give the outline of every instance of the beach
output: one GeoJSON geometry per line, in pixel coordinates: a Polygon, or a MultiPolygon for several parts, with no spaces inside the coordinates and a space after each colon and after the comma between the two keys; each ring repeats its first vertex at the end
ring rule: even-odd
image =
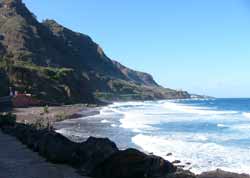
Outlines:
{"type": "Polygon", "coordinates": [[[171,100],[136,102],[130,102],[116,103],[102,108],[99,115],[63,121],[55,124],[56,131],[77,142],[85,141],[89,135],[99,137],[107,137],[114,141],[120,149],[135,148],[145,152],[160,156],[176,164],[197,174],[208,171],[212,171],[218,168],[223,170],[249,174],[250,159],[249,161],[249,146],[250,141],[249,132],[250,125],[248,113],[250,109],[248,103],[249,99],[192,99],[188,100],[171,100]]]}
{"type": "MultiPolygon", "coordinates": [[[[153,110],[163,104],[169,108],[172,106],[172,115],[168,110],[167,114],[173,116],[173,112],[186,110],[193,114],[198,112],[203,118],[208,113],[213,113],[215,116],[215,111],[202,108],[178,104],[179,101],[157,101],[158,105],[155,105],[155,101],[148,101],[146,102],[130,102],[116,103],[101,108],[76,106],[49,107],[49,116],[53,122],[53,126],[56,131],[50,130],[37,130],[32,126],[26,125],[35,123],[44,111],[44,107],[26,108],[16,109],[17,117],[17,123],[14,125],[1,125],[4,132],[15,137],[0,133],[1,143],[7,143],[9,148],[7,154],[12,156],[8,158],[3,153],[0,157],[1,167],[6,170],[0,173],[4,175],[16,174],[18,178],[23,178],[19,172],[19,168],[27,169],[27,175],[36,175],[37,173],[43,177],[54,178],[58,175],[62,177],[68,178],[80,176],[77,171],[82,165],[84,168],[84,175],[90,175],[94,177],[117,178],[117,175],[127,177],[140,167],[142,175],[147,169],[152,169],[152,174],[159,174],[158,170],[162,169],[172,178],[184,176],[186,178],[224,178],[230,176],[234,178],[248,178],[247,171],[243,166],[248,166],[248,163],[242,166],[241,159],[247,159],[247,156],[243,157],[239,154],[235,157],[234,152],[238,150],[231,151],[231,156],[237,158],[235,168],[231,170],[236,173],[225,172],[221,170],[230,171],[227,166],[231,164],[230,159],[225,162],[220,162],[228,148],[221,150],[221,155],[214,160],[212,156],[204,150],[198,150],[196,149],[208,148],[204,138],[202,139],[204,144],[191,142],[187,148],[184,142],[179,142],[180,134],[164,137],[160,135],[160,129],[155,128],[165,119],[159,110],[153,110]],[[53,118],[56,114],[67,111],[67,116],[63,120],[59,117],[53,118]],[[142,167],[135,159],[139,157],[146,162],[144,164],[150,167],[142,167]],[[128,170],[121,175],[120,172],[115,169],[107,172],[110,168],[119,165],[117,169],[128,170]],[[195,156],[204,156],[200,153],[206,154],[208,159],[201,158],[198,163],[195,156]],[[188,157],[189,152],[193,154],[193,160],[188,157]],[[216,164],[213,168],[209,167],[209,163],[216,164]],[[187,154],[181,154],[184,147],[187,154]],[[226,163],[225,167],[221,167],[221,163],[226,163]],[[160,168],[164,161],[165,168],[160,168]],[[152,134],[157,130],[158,136],[152,134]],[[86,156],[89,158],[81,160],[81,158],[86,156]],[[136,163],[136,167],[128,166],[136,163]],[[150,114],[145,109],[150,108],[150,114]],[[27,117],[30,113],[36,115],[27,117]],[[70,168],[77,163],[76,168],[70,168]],[[14,137],[21,141],[23,144],[16,140],[14,137]],[[41,156],[31,151],[38,152],[41,156]],[[50,176],[44,175],[51,172],[50,176]],[[157,111],[153,115],[152,110],[157,111]],[[155,116],[162,119],[157,120],[155,116]],[[58,164],[52,164],[48,162],[53,162],[58,164]],[[35,163],[30,166],[30,162],[35,163]],[[127,160],[128,156],[132,159],[127,160]],[[64,166],[60,165],[63,161],[64,166]],[[27,118],[25,122],[22,119],[27,118]],[[13,170],[15,166],[17,169],[13,170]],[[25,146],[26,144],[30,149],[25,146]]],[[[217,114],[221,115],[235,114],[230,111],[216,111],[217,114]]],[[[165,131],[169,131],[173,125],[167,121],[168,127],[164,126],[165,131]]],[[[247,118],[246,112],[241,111],[240,114],[247,118]]],[[[217,124],[217,128],[224,128],[224,126],[217,124]]],[[[219,151],[213,146],[214,151],[219,151]]],[[[193,138],[201,140],[201,137],[193,138]]],[[[178,121],[177,117],[174,122],[178,121]]]]}
{"type": "Polygon", "coordinates": [[[12,113],[16,115],[17,122],[20,123],[34,124],[38,121],[44,122],[45,125],[49,120],[53,126],[53,123],[65,120],[89,116],[94,115],[99,113],[100,108],[98,107],[93,106],[84,104],[76,104],[72,105],[54,106],[49,106],[46,110],[47,110],[46,114],[45,111],[44,111],[46,107],[47,106],[41,107],[36,107],[18,108],[14,108],[12,113]]]}

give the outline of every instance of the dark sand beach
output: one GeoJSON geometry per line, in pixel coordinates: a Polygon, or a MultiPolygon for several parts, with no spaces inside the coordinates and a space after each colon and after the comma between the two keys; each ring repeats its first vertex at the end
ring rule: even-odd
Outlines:
{"type": "Polygon", "coordinates": [[[74,105],[56,106],[52,106],[48,107],[48,111],[46,114],[44,111],[45,107],[38,107],[18,108],[14,108],[13,112],[16,116],[17,122],[22,123],[33,124],[40,120],[43,122],[47,122],[48,120],[52,123],[61,121],[69,119],[73,119],[81,117],[84,117],[97,114],[99,113],[99,109],[98,107],[94,107],[88,106],[85,104],[76,104],[74,105]]]}

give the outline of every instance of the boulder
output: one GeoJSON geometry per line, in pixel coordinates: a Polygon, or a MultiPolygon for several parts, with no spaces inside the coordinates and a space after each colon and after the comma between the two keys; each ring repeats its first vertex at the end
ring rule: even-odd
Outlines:
{"type": "Polygon", "coordinates": [[[159,178],[164,177],[168,174],[172,173],[176,171],[176,167],[174,166],[169,162],[159,157],[151,155],[147,155],[137,150],[133,149],[128,149],[124,151],[120,151],[112,155],[101,164],[93,170],[92,174],[90,174],[94,177],[101,178],[149,178],[159,178]]]}
{"type": "Polygon", "coordinates": [[[178,164],[182,162],[180,160],[176,160],[171,163],[173,164],[178,164]]]}
{"type": "Polygon", "coordinates": [[[170,153],[167,153],[166,156],[172,156],[174,154],[170,153]]]}
{"type": "Polygon", "coordinates": [[[12,126],[15,125],[16,121],[16,116],[11,114],[12,113],[3,113],[5,114],[0,113],[0,127],[8,126],[12,126]]]}
{"type": "Polygon", "coordinates": [[[118,148],[117,148],[116,144],[107,138],[101,138],[89,137],[87,141],[80,144],[80,145],[77,152],[77,156],[79,160],[80,164],[80,168],[84,173],[88,174],[97,166],[109,157],[115,153],[118,152],[118,148]]]}
{"type": "Polygon", "coordinates": [[[167,175],[166,178],[197,178],[196,175],[191,172],[190,171],[181,169],[177,169],[177,171],[173,173],[167,175]]]}
{"type": "Polygon", "coordinates": [[[78,145],[78,144],[71,141],[65,137],[60,134],[53,131],[49,132],[50,131],[47,132],[42,134],[42,136],[38,142],[37,147],[37,149],[39,153],[40,154],[50,161],[54,163],[63,163],[73,165],[77,164],[78,162],[77,163],[78,160],[76,156],[76,152],[78,145]]]}
{"type": "Polygon", "coordinates": [[[246,174],[240,174],[234,173],[223,171],[219,169],[217,169],[217,170],[209,172],[206,172],[199,175],[198,178],[250,178],[250,176],[246,174]]]}

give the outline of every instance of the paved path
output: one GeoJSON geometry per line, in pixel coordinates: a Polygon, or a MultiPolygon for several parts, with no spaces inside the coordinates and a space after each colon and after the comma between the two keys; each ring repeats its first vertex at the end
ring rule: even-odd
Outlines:
{"type": "Polygon", "coordinates": [[[0,130],[0,178],[88,178],[78,175],[74,169],[63,165],[57,165],[46,162],[46,160],[38,155],[37,153],[33,152],[27,148],[13,137],[3,134],[0,130]]]}

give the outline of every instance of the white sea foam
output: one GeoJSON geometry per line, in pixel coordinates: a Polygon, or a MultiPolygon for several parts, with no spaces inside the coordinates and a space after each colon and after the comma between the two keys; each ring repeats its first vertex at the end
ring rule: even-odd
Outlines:
{"type": "Polygon", "coordinates": [[[228,128],[232,130],[237,130],[241,132],[248,131],[250,131],[250,123],[247,123],[243,124],[239,124],[229,125],[221,124],[217,124],[217,127],[226,128],[228,128]]]}
{"type": "Polygon", "coordinates": [[[109,106],[114,107],[128,107],[137,106],[150,105],[150,102],[145,102],[147,101],[143,102],[116,102],[109,106]]]}
{"type": "Polygon", "coordinates": [[[167,101],[167,102],[164,103],[164,107],[167,109],[172,110],[179,112],[195,114],[204,115],[219,115],[232,114],[236,114],[239,112],[233,111],[225,111],[211,110],[211,108],[203,107],[193,106],[189,106],[181,104],[177,104],[177,103],[167,101]]]}
{"type": "Polygon", "coordinates": [[[113,105],[109,105],[111,106],[104,107],[100,110],[100,114],[98,114],[102,116],[105,115],[113,115],[115,113],[119,114],[123,114],[123,112],[118,110],[119,109],[115,109],[113,105]]]}
{"type": "MultiPolygon", "coordinates": [[[[250,138],[250,120],[245,118],[250,118],[250,113],[244,113],[235,111],[219,110],[214,107],[202,107],[198,105],[202,102],[194,103],[191,98],[189,104],[179,104],[183,101],[163,101],[116,103],[102,108],[100,115],[85,119],[95,123],[95,117],[97,122],[106,123],[112,127],[121,127],[131,131],[138,135],[132,138],[133,142],[148,152],[152,152],[157,155],[162,156],[171,161],[178,159],[184,164],[187,162],[191,162],[192,171],[196,173],[212,170],[219,168],[226,170],[242,173],[250,173],[249,167],[250,165],[250,145],[246,143],[250,138]],[[166,156],[170,151],[174,155],[166,156]]],[[[82,133],[71,133],[75,130],[58,130],[67,135],[73,134],[80,137],[82,133]]],[[[215,104],[209,104],[206,106],[216,105],[216,101],[213,101],[215,104]]],[[[115,137],[119,139],[120,136],[115,137]]]]}
{"type": "Polygon", "coordinates": [[[109,123],[111,122],[105,119],[100,122],[102,123],[109,123]]]}
{"type": "Polygon", "coordinates": [[[68,136],[81,137],[83,136],[82,133],[80,133],[66,129],[65,128],[63,129],[56,130],[56,132],[61,134],[64,135],[68,136]]]}
{"type": "Polygon", "coordinates": [[[246,131],[250,131],[250,124],[237,124],[232,126],[229,128],[236,130],[243,131],[241,132],[246,131]]]}
{"type": "Polygon", "coordinates": [[[142,129],[147,130],[154,130],[155,128],[150,125],[160,123],[160,121],[156,119],[151,119],[146,117],[143,113],[144,112],[126,112],[128,113],[124,113],[124,116],[121,120],[120,118],[121,125],[119,126],[125,128],[129,129],[133,129],[131,130],[138,132],[142,129]]]}
{"type": "Polygon", "coordinates": [[[249,118],[250,118],[250,113],[248,112],[244,112],[243,115],[244,117],[249,118]]]}
{"type": "Polygon", "coordinates": [[[172,161],[177,159],[182,161],[183,163],[188,162],[192,162],[192,172],[199,173],[205,171],[214,170],[218,168],[225,170],[242,173],[250,173],[249,167],[250,163],[250,159],[249,154],[250,154],[250,150],[246,149],[242,149],[234,147],[226,147],[213,143],[209,143],[189,142],[181,140],[170,139],[166,138],[168,137],[148,136],[140,134],[132,138],[132,141],[137,145],[141,147],[148,152],[152,152],[157,155],[161,156],[168,160],[172,161]],[[173,157],[167,157],[166,154],[169,153],[173,153],[173,157]]]}
{"type": "MultiPolygon", "coordinates": [[[[152,152],[157,155],[162,156],[171,161],[178,159],[184,162],[191,162],[192,172],[199,173],[205,171],[213,170],[218,168],[241,173],[250,173],[249,167],[250,163],[250,150],[238,147],[232,147],[220,145],[215,143],[226,143],[232,140],[240,140],[249,139],[250,135],[242,134],[243,131],[249,131],[250,127],[250,124],[240,123],[235,123],[234,119],[237,118],[237,121],[245,121],[244,117],[249,117],[250,117],[250,113],[243,113],[243,117],[239,117],[242,113],[235,111],[222,111],[209,107],[202,107],[194,105],[175,103],[179,101],[160,101],[156,102],[139,102],[115,103],[103,109],[101,114],[107,115],[120,114],[120,126],[139,134],[131,139],[137,145],[143,148],[145,151],[152,152]],[[175,128],[179,126],[183,129],[182,123],[194,124],[198,124],[201,120],[202,117],[202,122],[207,122],[209,127],[217,126],[219,128],[231,129],[232,133],[225,134],[218,132],[184,132],[180,131],[163,133],[156,137],[155,131],[161,129],[157,127],[163,123],[167,124],[173,122],[175,128]],[[165,157],[168,152],[173,153],[173,156],[165,157]]],[[[111,127],[118,127],[114,124],[111,124],[111,127]]],[[[107,121],[102,120],[103,123],[107,121]]]]}
{"type": "MultiPolygon", "coordinates": [[[[124,116],[120,119],[121,125],[119,126],[128,129],[132,129],[132,131],[138,132],[144,130],[144,131],[151,130],[157,130],[157,128],[153,126],[161,123],[180,122],[185,122],[183,121],[189,122],[197,120],[200,121],[200,115],[209,115],[209,117],[202,118],[204,121],[207,120],[211,121],[211,119],[218,120],[227,120],[231,115],[238,113],[235,111],[223,111],[209,110],[209,108],[204,107],[192,106],[188,106],[167,101],[162,101],[157,103],[157,106],[152,105],[148,105],[148,103],[143,102],[139,103],[139,102],[134,103],[133,106],[128,109],[121,111],[121,108],[117,108],[113,110],[115,113],[119,113],[124,116]],[[142,106],[142,104],[146,108],[139,108],[136,106],[142,106]],[[184,114],[189,114],[188,116],[184,114]]],[[[116,106],[118,105],[122,107],[126,105],[125,103],[114,104],[116,106]]],[[[223,127],[223,125],[218,124],[217,127],[223,127]]],[[[128,103],[131,104],[133,103],[128,103]]]]}
{"type": "Polygon", "coordinates": [[[231,127],[224,124],[217,124],[217,127],[226,128],[231,127]]]}

